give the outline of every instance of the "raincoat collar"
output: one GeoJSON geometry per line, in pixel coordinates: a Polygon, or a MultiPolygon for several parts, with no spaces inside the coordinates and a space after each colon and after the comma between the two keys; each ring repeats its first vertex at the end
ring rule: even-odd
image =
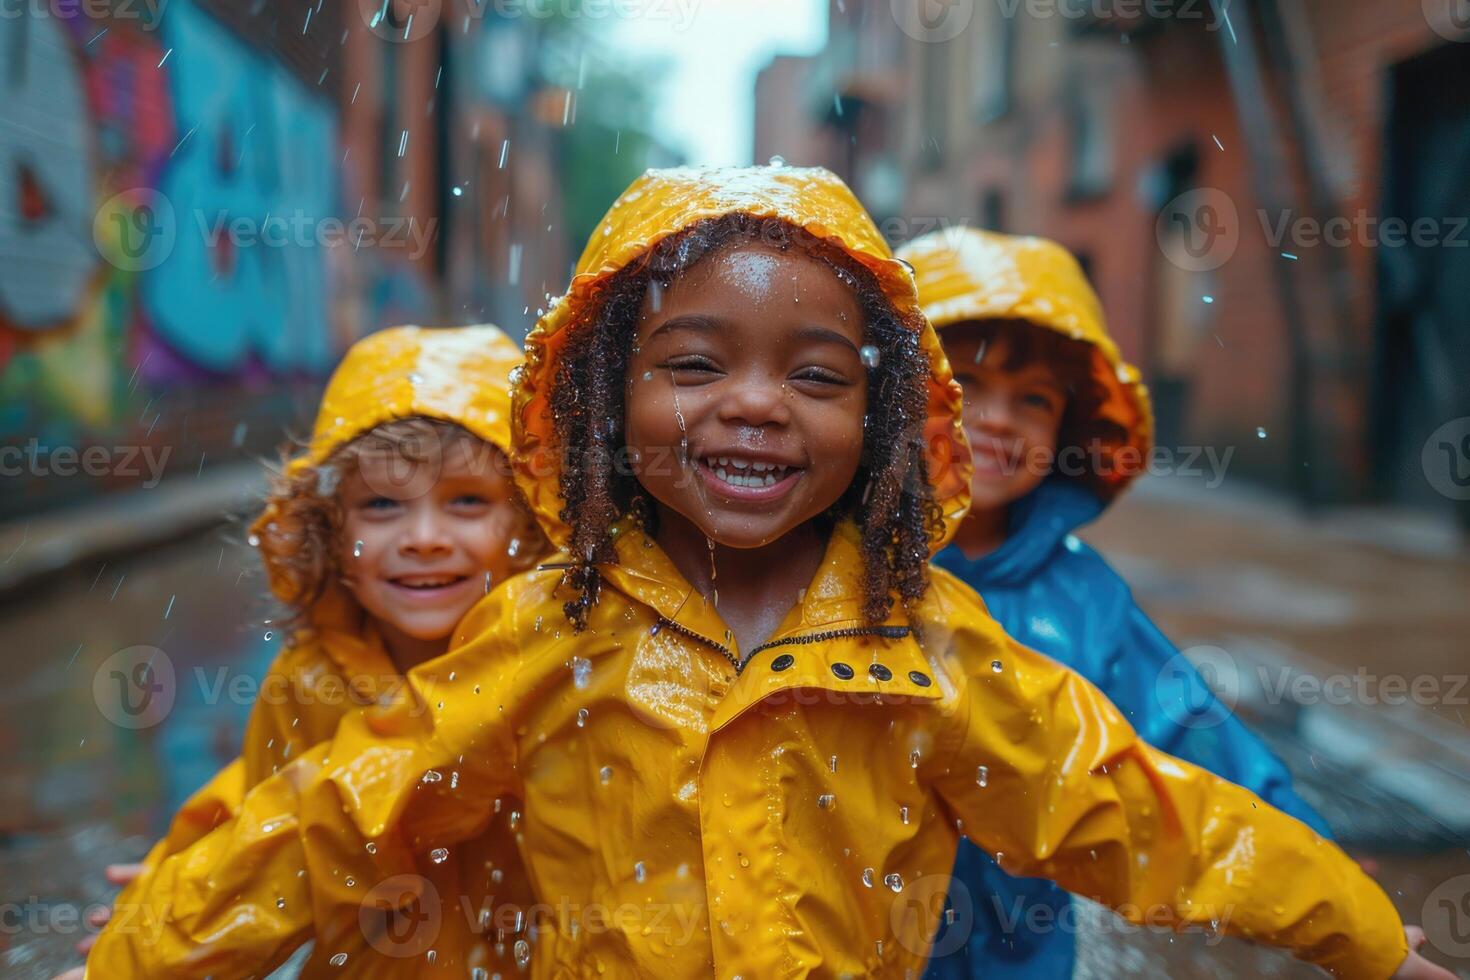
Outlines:
{"type": "Polygon", "coordinates": [[[931,667],[900,604],[896,603],[885,623],[868,626],[862,617],[860,534],[853,522],[843,520],[835,527],[820,566],[800,598],[768,640],[751,650],[740,651],[714,606],[681,575],[663,549],[630,518],[619,522],[614,541],[618,562],[599,567],[605,581],[630,598],[651,608],[657,615],[656,629],[670,629],[723,655],[735,667],[738,676],[712,721],[712,731],[728,723],[750,706],[774,694],[796,688],[822,689],[848,697],[874,697],[932,700],[941,696],[931,667]]]}
{"type": "Polygon", "coordinates": [[[1076,529],[1096,519],[1104,510],[1104,502],[1080,485],[1059,479],[1046,481],[1009,509],[1007,539],[994,551],[975,559],[967,558],[957,546],[950,546],[936,557],[936,563],[978,590],[999,586],[1013,586],[1026,582],[1051,563],[1057,550],[1076,529]]]}

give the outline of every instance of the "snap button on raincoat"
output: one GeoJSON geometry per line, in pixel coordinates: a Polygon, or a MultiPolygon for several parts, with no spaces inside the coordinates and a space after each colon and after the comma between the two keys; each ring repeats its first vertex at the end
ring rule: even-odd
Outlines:
{"type": "MultiPolygon", "coordinates": [[[[1043,239],[956,228],[923,237],[898,250],[914,266],[921,304],[939,332],[969,321],[1017,319],[1093,346],[1093,374],[1107,393],[1097,417],[1114,423],[1127,438],[1111,438],[1093,458],[1101,469],[1122,463],[1117,474],[1055,475],[1008,509],[1008,538],[993,553],[971,560],[953,546],[938,554],[935,562],[981,594],[989,611],[1013,638],[1073,669],[1100,688],[1147,743],[1253,791],[1274,806],[1326,835],[1326,823],[1293,791],[1287,767],[1218,700],[1172,644],[1137,606],[1127,585],[1097,552],[1071,533],[1097,517],[1137,474],[1153,442],[1149,403],[1136,369],[1122,361],[1108,334],[1099,301],[1074,258],[1061,246],[1043,239]]],[[[1029,927],[1028,922],[1060,922],[1070,898],[1049,881],[1008,877],[986,854],[964,841],[954,875],[964,890],[959,903],[972,909],[974,919],[962,944],[949,937],[955,926],[944,927],[935,947],[955,951],[932,962],[927,977],[1070,977],[1076,938],[1071,930],[1029,927]]]]}
{"type": "MultiPolygon", "coordinates": [[[[265,972],[311,934],[310,904],[305,879],[281,869],[271,884],[229,906],[208,897],[203,884],[217,865],[261,859],[265,868],[301,867],[300,851],[274,849],[295,834],[294,811],[279,797],[263,791],[242,827],[234,819],[246,793],[312,746],[329,739],[346,713],[399,696],[404,680],[373,629],[364,626],[360,609],[343,588],[333,583],[310,607],[308,627],[290,640],[270,665],[248,720],[241,755],[188,800],[145,860],[145,873],[116,899],[116,916],[88,958],[89,974],[96,977],[241,976],[265,972]]],[[[327,384],[309,445],[286,466],[291,476],[326,462],[338,449],[382,423],[414,416],[455,423],[504,452],[511,450],[509,373],[524,360],[521,348],[495,326],[442,329],[407,326],[379,331],[351,347],[327,384]]],[[[300,589],[287,558],[295,540],[289,518],[271,506],[251,525],[273,592],[284,602],[296,601],[300,589]]],[[[480,857],[500,872],[494,891],[501,901],[525,902],[529,889],[513,841],[500,834],[480,857]]],[[[364,960],[376,959],[379,977],[419,975],[419,964],[375,955],[366,945],[354,959],[355,976],[365,976],[364,960]]],[[[304,976],[342,972],[319,954],[305,968],[304,976]]],[[[465,956],[445,951],[444,962],[462,975],[465,956]]],[[[509,957],[486,956],[484,963],[511,965],[509,957]]]]}
{"type": "MultiPolygon", "coordinates": [[[[499,800],[512,795],[526,804],[516,832],[540,903],[525,932],[526,967],[532,977],[654,976],[685,977],[915,976],[923,969],[961,832],[1015,873],[1045,876],[1139,918],[1270,941],[1347,977],[1387,978],[1406,955],[1403,930],[1388,898],[1341,852],[1246,791],[1147,747],[1091,684],[1005,636],[970,589],[938,569],[912,620],[900,611],[875,627],[858,617],[859,564],[853,527],[838,525],[817,576],[767,644],[739,651],[720,618],[637,525],[624,521],[585,632],[575,633],[563,618],[564,590],[556,560],[493,591],[463,622],[454,652],[410,671],[411,701],[345,718],[333,740],[297,762],[302,833],[319,922],[350,922],[374,882],[424,882],[437,864],[483,837],[499,800]]],[[[912,305],[912,282],[843,185],[825,171],[651,171],[621,198],[584,254],[569,294],[533,331],[515,401],[518,475],[553,541],[566,541],[555,478],[558,453],[544,398],[566,333],[577,328],[606,276],[700,218],[739,210],[780,220],[836,241],[875,271],[896,305],[912,305]]],[[[962,499],[968,480],[955,389],[931,328],[921,338],[932,359],[930,441],[940,501],[962,499]]]]}

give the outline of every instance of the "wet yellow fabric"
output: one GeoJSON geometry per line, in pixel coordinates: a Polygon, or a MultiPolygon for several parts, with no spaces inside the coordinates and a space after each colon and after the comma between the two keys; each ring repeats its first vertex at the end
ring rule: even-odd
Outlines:
{"type": "Polygon", "coordinates": [[[938,331],[973,320],[1020,319],[1090,345],[1094,352],[1092,377],[1107,395],[1096,416],[1114,424],[1122,436],[1105,436],[1096,484],[1110,497],[1120,492],[1141,472],[1152,445],[1154,426],[1149,396],[1138,369],[1124,360],[1108,332],[1100,302],[1075,258],[1059,244],[1039,237],[1009,235],[961,227],[930,233],[899,248],[897,255],[912,265],[923,311],[938,331]]]}
{"type": "MultiPolygon", "coordinates": [[[[104,933],[88,961],[94,976],[194,976],[202,961],[193,950],[210,930],[200,925],[214,910],[190,891],[188,870],[212,867],[214,861],[247,861],[288,837],[296,823],[288,812],[275,815],[260,840],[238,837],[230,823],[245,793],[310,747],[331,737],[345,713],[395,697],[404,681],[375,632],[363,625],[360,609],[344,589],[333,585],[311,606],[309,622],[275,658],[262,681],[245,732],[241,755],[188,800],[145,860],[145,875],[123,891],[116,903],[118,921],[104,933]],[[172,936],[173,942],[147,941],[155,933],[172,936]],[[199,843],[216,828],[223,828],[206,844],[199,843]]],[[[508,454],[511,443],[509,374],[524,359],[520,347],[494,326],[446,329],[399,327],[375,333],[351,347],[326,386],[310,444],[286,466],[292,475],[321,464],[349,442],[384,422],[421,416],[457,424],[508,454]]],[[[238,966],[244,976],[279,960],[308,935],[311,925],[304,879],[254,909],[263,918],[255,928],[238,928],[203,958],[213,972],[238,966]]],[[[273,590],[284,602],[294,599],[296,586],[285,557],[294,539],[286,518],[269,506],[251,527],[273,590]]],[[[513,843],[503,839],[482,856],[501,872],[496,894],[524,903],[529,889],[513,843]]],[[[319,955],[307,966],[307,976],[331,966],[319,955]]],[[[379,959],[381,964],[412,974],[400,961],[379,959]]],[[[255,804],[271,811],[268,796],[255,804]]],[[[360,971],[367,956],[353,957],[360,971]]]]}

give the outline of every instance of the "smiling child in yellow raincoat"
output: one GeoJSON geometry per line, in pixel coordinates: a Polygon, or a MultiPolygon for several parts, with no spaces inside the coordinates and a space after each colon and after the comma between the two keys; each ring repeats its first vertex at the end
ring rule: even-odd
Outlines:
{"type": "Polygon", "coordinates": [[[1345,977],[1425,976],[1389,900],[1342,852],[1244,790],[1148,748],[1094,687],[1004,636],[971,590],[926,563],[964,514],[970,476],[957,385],[915,298],[913,282],[846,187],[825,170],[651,170],[618,200],[584,252],[569,291],[533,331],[514,399],[517,480],[560,555],[492,592],[460,625],[452,653],[409,671],[411,699],[346,717],[334,737],[252,791],[220,851],[244,850],[252,860],[215,863],[181,884],[219,898],[215,926],[231,929],[232,902],[266,903],[295,880],[304,858],[318,936],[340,937],[343,975],[353,975],[352,931],[384,910],[383,934],[412,942],[427,965],[450,906],[434,874],[475,852],[508,799],[525,803],[510,823],[539,901],[514,939],[515,959],[534,977],[683,977],[914,976],[923,968],[961,833],[1016,873],[1045,876],[1138,920],[1222,931],[1282,946],[1345,977]]]}
{"type": "MultiPolygon", "coordinates": [[[[245,793],[309,747],[329,739],[346,712],[396,697],[408,667],[443,652],[455,624],[492,582],[523,570],[545,552],[544,540],[513,489],[506,454],[510,446],[510,371],[524,360],[522,350],[496,327],[481,326],[450,329],[395,328],[372,334],[352,347],[328,383],[307,450],[290,461],[249,536],[262,555],[273,594],[295,617],[295,630],[267,672],[247,725],[241,755],[187,802],[140,868],[140,877],[117,900],[118,917],[88,960],[95,976],[161,976],[175,969],[192,970],[211,961],[194,951],[199,935],[176,944],[154,942],[167,920],[189,919],[189,895],[171,894],[167,907],[150,902],[193,856],[192,846],[231,818],[245,793]]],[[[489,857],[503,873],[496,893],[501,901],[525,902],[524,873],[512,843],[504,839],[489,857]]],[[[243,911],[264,918],[251,935],[270,935],[293,913],[268,907],[243,911]]],[[[290,951],[289,945],[267,943],[259,966],[267,967],[290,951]]]]}

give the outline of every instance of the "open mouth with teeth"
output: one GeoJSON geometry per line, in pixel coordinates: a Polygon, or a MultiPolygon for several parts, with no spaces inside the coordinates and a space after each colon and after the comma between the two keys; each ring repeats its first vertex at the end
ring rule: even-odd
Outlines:
{"type": "Polygon", "coordinates": [[[747,490],[759,490],[775,487],[802,472],[801,468],[729,456],[703,457],[699,462],[715,479],[729,487],[747,490]]]}
{"type": "Polygon", "coordinates": [[[418,592],[431,592],[451,587],[466,581],[467,576],[451,574],[421,574],[395,577],[388,579],[393,585],[418,592]]]}

